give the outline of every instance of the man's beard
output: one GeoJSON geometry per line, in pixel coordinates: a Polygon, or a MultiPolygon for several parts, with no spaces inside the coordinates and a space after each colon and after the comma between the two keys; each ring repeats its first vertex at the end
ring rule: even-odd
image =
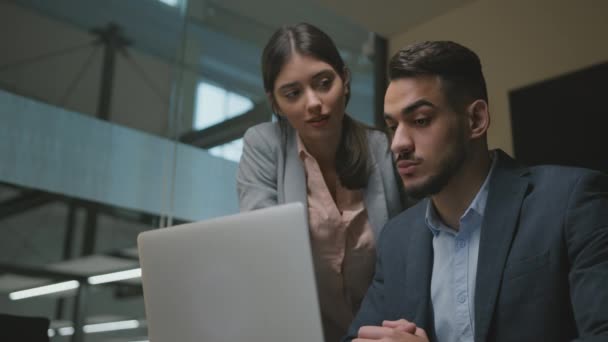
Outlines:
{"type": "Polygon", "coordinates": [[[460,170],[466,159],[468,153],[464,141],[458,140],[455,144],[454,149],[439,163],[439,172],[433,175],[421,184],[408,186],[404,184],[405,191],[407,195],[415,199],[419,199],[439,193],[449,182],[456,173],[460,170]]]}

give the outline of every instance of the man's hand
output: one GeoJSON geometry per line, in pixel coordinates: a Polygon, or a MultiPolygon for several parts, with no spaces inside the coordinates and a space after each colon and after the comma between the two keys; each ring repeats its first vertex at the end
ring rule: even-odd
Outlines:
{"type": "Polygon", "coordinates": [[[374,341],[397,342],[428,342],[429,340],[424,329],[418,328],[415,324],[404,319],[402,319],[395,321],[383,321],[382,326],[364,326],[359,329],[358,336],[353,342],[370,342],[374,341]]]}

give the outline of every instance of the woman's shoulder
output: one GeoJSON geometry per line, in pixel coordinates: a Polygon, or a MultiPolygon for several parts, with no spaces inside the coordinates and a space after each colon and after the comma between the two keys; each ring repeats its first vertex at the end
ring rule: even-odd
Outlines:
{"type": "Polygon", "coordinates": [[[277,122],[264,122],[248,128],[243,137],[243,145],[255,147],[259,148],[264,147],[274,150],[277,146],[281,146],[281,128],[277,122]]]}
{"type": "Polygon", "coordinates": [[[244,135],[244,144],[273,144],[280,139],[281,135],[281,131],[278,123],[274,122],[264,122],[251,127],[247,129],[244,135]]]}
{"type": "Polygon", "coordinates": [[[373,149],[378,149],[382,148],[384,149],[388,148],[388,141],[389,143],[388,137],[385,132],[379,129],[371,128],[367,128],[368,145],[373,149]]]}
{"type": "Polygon", "coordinates": [[[284,154],[287,147],[293,138],[289,127],[284,128],[277,122],[264,122],[251,127],[245,132],[243,139],[243,153],[255,153],[267,155],[284,154]]]}

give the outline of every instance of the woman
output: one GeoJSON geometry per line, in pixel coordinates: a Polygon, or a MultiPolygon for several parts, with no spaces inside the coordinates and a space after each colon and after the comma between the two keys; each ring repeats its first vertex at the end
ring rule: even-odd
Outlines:
{"type": "Polygon", "coordinates": [[[375,257],[374,242],[387,220],[404,209],[400,180],[395,176],[393,162],[386,136],[382,132],[368,128],[350,118],[345,112],[350,93],[350,74],[331,39],[316,27],[303,23],[279,29],[269,40],[262,54],[262,71],[265,91],[278,119],[278,123],[264,123],[251,128],[245,134],[243,151],[237,177],[237,186],[241,210],[246,211],[291,202],[302,202],[307,206],[312,247],[325,339],[329,342],[337,341],[344,335],[360,304],[373,276],[375,257]]]}

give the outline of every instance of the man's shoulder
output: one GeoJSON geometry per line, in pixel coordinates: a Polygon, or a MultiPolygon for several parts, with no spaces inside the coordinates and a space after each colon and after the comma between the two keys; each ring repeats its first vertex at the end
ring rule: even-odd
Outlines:
{"type": "Polygon", "coordinates": [[[497,173],[502,175],[495,181],[502,182],[514,175],[521,176],[529,182],[532,187],[532,192],[539,194],[554,194],[572,190],[572,188],[582,180],[598,178],[605,178],[606,175],[594,170],[578,167],[558,165],[544,165],[528,166],[520,163],[509,156],[501,150],[497,150],[497,154],[499,158],[498,169],[501,169],[497,173]],[[505,175],[512,175],[507,178],[502,177],[505,175]]]}
{"type": "Polygon", "coordinates": [[[549,180],[557,178],[574,181],[581,177],[595,175],[600,173],[597,171],[585,168],[569,166],[553,165],[539,165],[529,167],[530,173],[534,176],[540,180],[549,180]]]}
{"type": "MultiPolygon", "coordinates": [[[[540,165],[521,168],[516,175],[526,182],[527,186],[523,202],[523,208],[527,219],[538,217],[561,217],[569,214],[570,210],[576,209],[581,201],[585,202],[599,200],[606,204],[606,195],[600,195],[608,192],[608,176],[598,171],[577,167],[554,165],[540,165]]],[[[492,182],[497,188],[491,188],[488,200],[495,204],[500,203],[498,207],[494,205],[493,208],[501,208],[504,204],[504,195],[495,190],[500,189],[507,192],[508,187],[498,185],[503,182],[509,182],[513,179],[501,177],[492,182]]]]}
{"type": "Polygon", "coordinates": [[[388,221],[383,230],[382,235],[384,239],[388,239],[390,240],[397,236],[409,235],[415,231],[426,228],[425,219],[426,209],[429,199],[424,199],[405,210],[388,221]]]}
{"type": "Polygon", "coordinates": [[[607,176],[598,171],[584,168],[567,166],[553,165],[541,165],[529,167],[529,172],[531,181],[537,190],[545,190],[548,192],[557,192],[560,190],[569,191],[583,180],[597,178],[606,178],[607,176]]]}

